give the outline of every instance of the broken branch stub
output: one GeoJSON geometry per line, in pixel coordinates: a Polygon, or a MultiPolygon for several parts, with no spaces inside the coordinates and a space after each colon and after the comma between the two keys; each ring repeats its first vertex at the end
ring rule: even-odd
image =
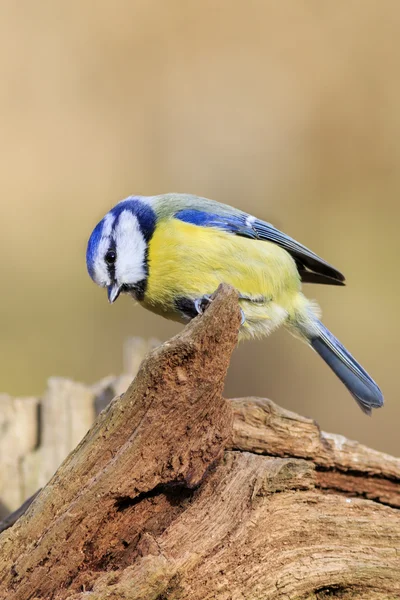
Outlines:
{"type": "Polygon", "coordinates": [[[0,589],[2,597],[24,599],[36,597],[51,598],[62,589],[67,587],[86,570],[107,568],[108,552],[115,544],[116,538],[126,536],[128,528],[140,530],[146,521],[146,514],[140,516],[139,523],[125,523],[123,507],[136,504],[137,499],[156,498],[159,490],[165,490],[173,503],[174,492],[171,486],[197,487],[209,469],[222,455],[232,429],[232,415],[229,404],[222,398],[222,390],[231,354],[236,344],[240,320],[237,292],[227,286],[220,286],[213,301],[202,317],[194,319],[179,335],[150,353],[144,361],[136,378],[123,396],[115,399],[99,416],[94,425],[74,451],[67,458],[27,511],[12,528],[4,532],[0,539],[0,589]]]}

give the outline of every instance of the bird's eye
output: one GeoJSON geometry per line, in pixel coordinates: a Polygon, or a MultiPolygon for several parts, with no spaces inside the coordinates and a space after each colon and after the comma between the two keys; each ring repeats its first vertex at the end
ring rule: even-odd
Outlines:
{"type": "Polygon", "coordinates": [[[105,257],[105,261],[108,265],[112,265],[115,263],[116,259],[116,252],[112,250],[110,250],[106,253],[105,257]]]}

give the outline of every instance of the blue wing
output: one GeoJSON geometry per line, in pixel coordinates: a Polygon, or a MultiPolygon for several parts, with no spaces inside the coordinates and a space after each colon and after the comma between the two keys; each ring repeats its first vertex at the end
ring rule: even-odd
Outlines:
{"type": "Polygon", "coordinates": [[[312,283],[322,283],[336,285],[344,285],[344,275],[310,250],[276,228],[268,222],[262,221],[244,213],[238,212],[231,215],[226,213],[222,214],[207,212],[195,209],[186,209],[177,212],[174,217],[185,222],[204,227],[212,227],[227,231],[233,234],[253,239],[269,241],[275,243],[286,250],[295,260],[303,282],[312,283]]]}

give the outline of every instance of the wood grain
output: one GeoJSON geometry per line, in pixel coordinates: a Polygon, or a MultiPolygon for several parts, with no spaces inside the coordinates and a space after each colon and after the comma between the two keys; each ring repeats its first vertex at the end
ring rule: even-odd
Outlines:
{"type": "Polygon", "coordinates": [[[372,499],[391,506],[400,507],[400,459],[374,450],[342,436],[323,432],[315,421],[298,415],[280,407],[270,400],[257,398],[232,399],[234,417],[233,432],[231,444],[232,448],[283,457],[287,456],[301,458],[312,461],[317,468],[317,484],[322,488],[335,490],[372,499]]]}
{"type": "Polygon", "coordinates": [[[71,600],[266,600],[389,599],[400,598],[400,562],[399,461],[345,439],[321,432],[316,424],[263,399],[223,400],[222,391],[230,356],[236,344],[240,318],[236,293],[224,285],[204,315],[191,322],[182,333],[150,353],[127,392],[115,398],[18,521],[0,536],[0,598],[10,600],[66,599],[71,600]]]}

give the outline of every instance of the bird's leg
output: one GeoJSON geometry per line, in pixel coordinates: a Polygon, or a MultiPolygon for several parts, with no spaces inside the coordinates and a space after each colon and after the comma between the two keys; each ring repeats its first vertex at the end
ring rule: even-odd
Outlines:
{"type": "MultiPolygon", "coordinates": [[[[272,301],[272,296],[271,298],[267,298],[263,296],[256,296],[254,297],[246,295],[240,293],[239,296],[239,300],[245,301],[246,302],[250,302],[254,304],[265,304],[272,301]]],[[[241,318],[242,316],[241,324],[242,326],[246,322],[246,318],[243,310],[241,308],[241,318]]]]}

